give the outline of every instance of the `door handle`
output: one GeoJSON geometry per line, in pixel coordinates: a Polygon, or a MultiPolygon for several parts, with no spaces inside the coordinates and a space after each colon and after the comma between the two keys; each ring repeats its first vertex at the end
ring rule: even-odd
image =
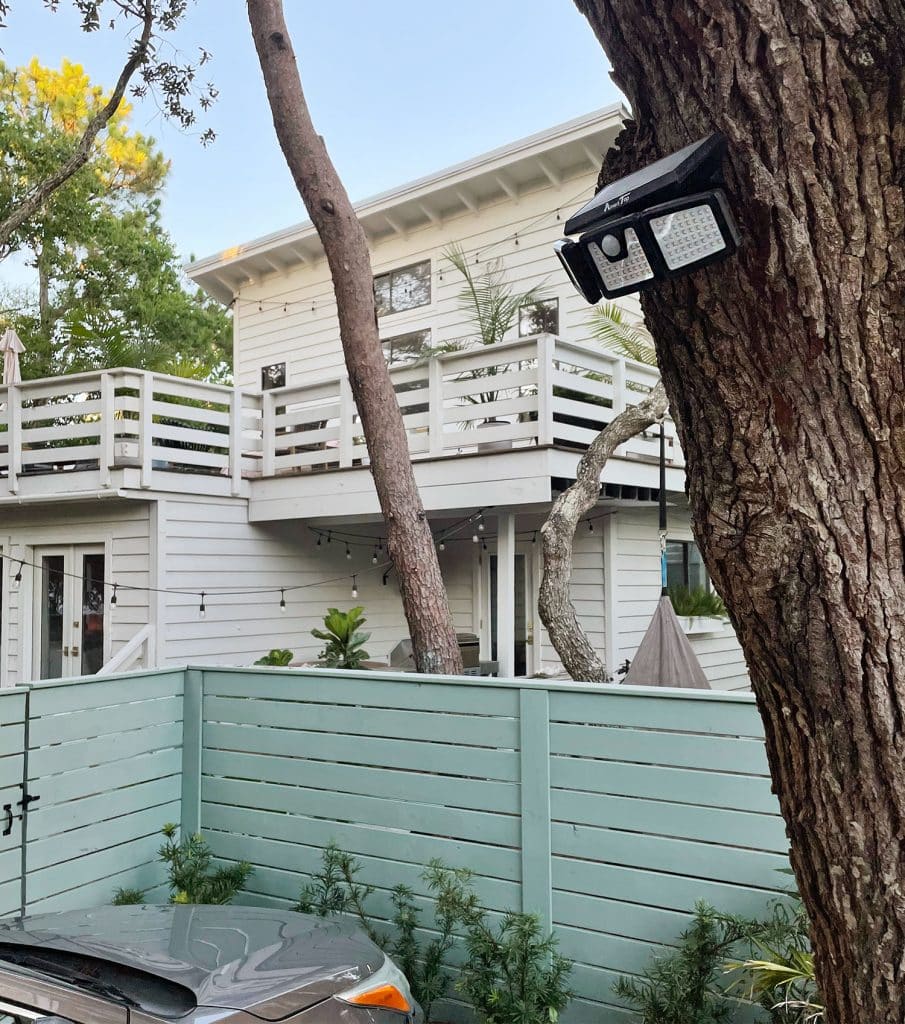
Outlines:
{"type": "Polygon", "coordinates": [[[79,648],[77,645],[73,645],[71,649],[71,652],[72,656],[78,656],[79,654],[79,648]]]}
{"type": "Polygon", "coordinates": [[[5,816],[5,825],[2,831],[2,836],[7,836],[11,834],[13,825],[14,817],[12,813],[12,806],[9,802],[3,805],[3,812],[5,816]]]}
{"type": "Polygon", "coordinates": [[[69,647],[67,646],[63,646],[62,651],[62,653],[64,657],[68,657],[69,655],[69,647]]]}

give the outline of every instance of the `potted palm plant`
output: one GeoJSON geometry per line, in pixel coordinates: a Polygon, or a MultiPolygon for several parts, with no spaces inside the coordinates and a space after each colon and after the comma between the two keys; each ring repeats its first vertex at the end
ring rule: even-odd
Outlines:
{"type": "MultiPolygon", "coordinates": [[[[501,343],[517,321],[520,307],[539,302],[544,285],[539,285],[524,291],[518,291],[507,281],[501,259],[493,259],[482,264],[480,271],[475,272],[462,247],[454,242],[442,254],[464,281],[459,296],[459,308],[466,316],[472,333],[465,338],[444,345],[442,351],[455,351],[480,346],[488,347],[501,343]]],[[[486,381],[476,394],[467,396],[467,400],[477,404],[494,403],[500,396],[500,390],[493,387],[493,379],[500,371],[499,367],[491,366],[486,368],[467,371],[459,378],[486,381]]],[[[488,428],[498,426],[501,421],[491,416],[484,419],[476,426],[488,428]]],[[[478,445],[479,449],[509,447],[512,442],[495,442],[484,445],[478,445]]]]}

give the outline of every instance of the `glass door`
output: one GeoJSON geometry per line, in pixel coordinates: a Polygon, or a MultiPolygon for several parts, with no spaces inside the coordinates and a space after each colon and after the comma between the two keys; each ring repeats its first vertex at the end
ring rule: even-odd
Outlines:
{"type": "Polygon", "coordinates": [[[36,550],[36,561],[38,565],[36,594],[37,610],[36,660],[40,679],[51,679],[94,674],[104,665],[106,651],[105,590],[105,554],[102,546],[67,546],[36,550]]]}
{"type": "MultiPolygon", "coordinates": [[[[515,556],[515,584],[514,601],[515,623],[514,666],[515,676],[525,676],[535,672],[534,653],[533,605],[530,556],[528,552],[517,550],[515,556]]],[[[485,589],[489,604],[485,621],[489,621],[491,660],[498,661],[497,633],[498,557],[492,552],[487,560],[488,584],[485,589]]]]}

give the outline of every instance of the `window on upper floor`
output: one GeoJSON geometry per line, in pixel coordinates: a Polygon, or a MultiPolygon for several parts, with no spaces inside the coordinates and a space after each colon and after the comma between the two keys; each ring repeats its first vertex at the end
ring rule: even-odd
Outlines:
{"type": "Polygon", "coordinates": [[[431,302],[431,263],[427,260],[400,268],[375,276],[374,281],[374,290],[377,315],[382,316],[427,305],[431,302]]]}
{"type": "Polygon", "coordinates": [[[428,355],[431,339],[431,329],[425,329],[405,333],[381,340],[388,366],[409,365],[428,355]]]}
{"type": "Polygon", "coordinates": [[[559,334],[559,306],[558,299],[554,298],[539,301],[519,307],[518,337],[527,337],[543,333],[559,334]]]}
{"type": "Polygon", "coordinates": [[[667,581],[667,587],[683,587],[689,589],[694,589],[700,587],[709,587],[709,579],[699,549],[693,541],[686,541],[668,540],[666,544],[667,581]]]}

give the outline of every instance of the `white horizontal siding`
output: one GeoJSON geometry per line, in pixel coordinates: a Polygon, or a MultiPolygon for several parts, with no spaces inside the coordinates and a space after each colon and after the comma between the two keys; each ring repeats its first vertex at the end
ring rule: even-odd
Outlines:
{"type": "Polygon", "coordinates": [[[151,584],[149,513],[150,504],[144,501],[107,499],[102,502],[53,504],[0,510],[0,530],[6,562],[3,576],[4,598],[3,645],[6,654],[4,686],[33,679],[31,649],[36,571],[26,565],[22,570],[23,580],[19,588],[13,584],[18,557],[33,563],[35,548],[63,545],[106,545],[109,555],[105,571],[107,581],[119,583],[116,612],[106,615],[105,625],[110,634],[112,643],[111,655],[115,655],[149,620],[151,603],[147,589],[151,584]]]}
{"type": "MultiPolygon", "coordinates": [[[[562,233],[563,221],[585,199],[592,195],[596,176],[591,171],[555,186],[542,187],[515,200],[502,200],[482,207],[477,213],[459,215],[439,225],[420,228],[403,237],[393,236],[373,244],[372,261],[375,274],[424,260],[432,261],[431,304],[380,318],[380,328],[383,338],[430,327],[434,345],[474,332],[458,304],[463,280],[441,253],[453,241],[463,246],[475,273],[479,275],[488,261],[499,258],[512,285],[520,291],[543,285],[543,298],[559,298],[561,335],[576,339],[587,338],[588,307],[568,282],[551,248],[562,233]]],[[[239,296],[240,311],[236,343],[235,371],[237,384],[259,388],[261,367],[278,362],[287,363],[287,385],[344,371],[332,285],[325,259],[312,264],[245,286],[239,296]]],[[[628,301],[626,307],[635,311],[638,304],[628,301]]]]}
{"type": "MultiPolygon", "coordinates": [[[[367,648],[373,660],[385,661],[392,647],[408,634],[395,577],[391,572],[385,587],[382,583],[383,569],[372,564],[373,548],[351,544],[352,560],[347,560],[341,539],[317,547],[315,534],[299,523],[249,524],[244,500],[187,498],[166,501],[166,532],[162,538],[167,590],[191,590],[191,594],[167,594],[163,637],[167,663],[250,664],[273,648],[289,648],[297,661],[315,660],[323,644],[311,636],[312,628],[321,627],[325,611],[332,606],[345,610],[356,604],[363,605],[371,638],[367,648]],[[266,595],[218,596],[217,590],[272,590],[266,595]],[[279,588],[286,587],[286,613],[279,612],[279,588]],[[358,599],[351,598],[351,574],[357,574],[358,599]],[[204,621],[199,617],[200,591],[206,591],[204,621]]],[[[471,567],[452,547],[440,556],[456,629],[465,632],[474,632],[471,567]]],[[[358,528],[358,534],[382,534],[380,525],[358,528]]]]}

